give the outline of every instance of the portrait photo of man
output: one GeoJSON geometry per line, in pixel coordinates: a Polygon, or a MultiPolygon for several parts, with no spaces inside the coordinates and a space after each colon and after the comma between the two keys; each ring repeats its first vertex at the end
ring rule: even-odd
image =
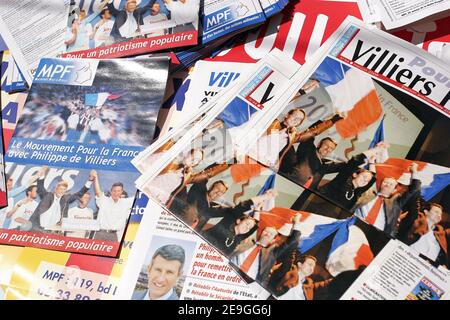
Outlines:
{"type": "Polygon", "coordinates": [[[179,300],[179,296],[176,291],[175,288],[180,278],[183,274],[183,269],[186,258],[185,250],[179,245],[169,244],[158,248],[153,254],[150,262],[147,268],[147,290],[135,290],[132,299],[135,300],[179,300]]]}

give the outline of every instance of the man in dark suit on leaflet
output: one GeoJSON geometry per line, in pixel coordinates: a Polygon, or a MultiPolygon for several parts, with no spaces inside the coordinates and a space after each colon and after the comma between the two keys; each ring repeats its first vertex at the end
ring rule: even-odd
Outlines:
{"type": "Polygon", "coordinates": [[[397,231],[397,225],[401,210],[408,202],[412,198],[420,194],[421,185],[421,181],[416,178],[418,165],[414,162],[409,168],[410,181],[403,183],[409,183],[408,189],[402,192],[396,192],[396,188],[398,184],[397,180],[391,177],[384,178],[379,188],[375,185],[359,198],[355,206],[351,211],[357,216],[368,223],[387,233],[395,238],[397,231]]]}
{"type": "Polygon", "coordinates": [[[156,1],[157,0],[150,0],[149,4],[142,8],[137,8],[137,0],[127,0],[124,9],[120,10],[116,9],[114,5],[113,0],[109,0],[107,6],[110,13],[115,19],[113,28],[111,32],[111,36],[117,41],[124,41],[128,39],[133,38],[139,35],[138,32],[140,25],[143,25],[143,16],[146,12],[151,10],[151,8],[156,1]]]}
{"type": "Polygon", "coordinates": [[[309,188],[316,189],[323,176],[328,173],[338,172],[345,162],[336,162],[325,159],[335,150],[337,143],[330,137],[326,137],[320,140],[317,146],[315,144],[315,137],[331,127],[338,121],[344,118],[337,114],[330,119],[316,122],[306,130],[300,133],[299,137],[296,138],[296,142],[300,142],[296,152],[292,145],[282,159],[280,165],[279,172],[288,177],[299,184],[309,188]]]}
{"type": "Polygon", "coordinates": [[[270,275],[272,268],[282,255],[291,248],[297,246],[300,240],[301,233],[300,228],[300,220],[301,214],[294,215],[291,233],[286,240],[280,244],[279,242],[273,242],[279,233],[279,230],[269,226],[264,229],[259,237],[258,241],[254,242],[250,247],[244,250],[240,251],[240,253],[235,252],[233,257],[231,258],[231,262],[238,266],[245,273],[251,278],[258,281],[263,287],[268,287],[270,275]]]}
{"type": "Polygon", "coordinates": [[[431,262],[436,266],[442,265],[450,270],[450,254],[448,246],[450,239],[450,229],[446,229],[441,225],[442,217],[444,210],[440,204],[434,203],[427,203],[423,204],[423,200],[419,196],[412,204],[405,216],[401,219],[397,238],[401,241],[408,245],[422,256],[422,257],[431,262]]]}

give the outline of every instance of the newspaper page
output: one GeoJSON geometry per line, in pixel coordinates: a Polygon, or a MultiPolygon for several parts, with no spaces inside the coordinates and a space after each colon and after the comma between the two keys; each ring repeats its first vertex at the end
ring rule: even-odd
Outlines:
{"type": "Polygon", "coordinates": [[[12,1],[0,1],[0,25],[1,35],[15,59],[28,85],[32,82],[34,72],[38,66],[41,57],[56,57],[64,51],[64,42],[69,4],[69,0],[48,0],[44,1],[24,0],[19,3],[12,1]]]}
{"type": "Polygon", "coordinates": [[[407,246],[397,241],[391,240],[382,252],[376,257],[372,263],[360,276],[345,293],[342,297],[343,300],[442,300],[446,294],[450,292],[450,280],[448,273],[434,268],[429,264],[420,258],[407,246]]]}
{"type": "MultiPolygon", "coordinates": [[[[361,2],[364,2],[369,9],[370,15],[370,22],[378,17],[379,19],[387,30],[399,28],[432,18],[444,17],[450,11],[450,3],[445,0],[422,0],[408,1],[386,0],[375,1],[369,2],[365,0],[357,2],[361,7],[361,2]]],[[[363,13],[368,11],[363,9],[363,13]]]]}
{"type": "Polygon", "coordinates": [[[170,0],[144,0],[139,3],[113,0],[98,0],[80,1],[76,0],[71,8],[68,18],[67,32],[65,41],[66,49],[63,57],[82,58],[112,58],[135,55],[166,49],[197,44],[198,38],[199,10],[199,0],[174,1],[170,0]]]}
{"type": "Polygon", "coordinates": [[[117,295],[118,299],[149,300],[200,300],[229,300],[266,299],[269,295],[266,291],[257,285],[248,286],[244,280],[236,273],[223,256],[183,224],[150,199],[144,214],[150,218],[145,220],[145,225],[141,224],[143,231],[136,240],[126,268],[121,279],[117,295]]]}
{"type": "Polygon", "coordinates": [[[413,25],[392,34],[398,37],[412,43],[434,55],[445,62],[450,62],[450,35],[447,31],[447,27],[446,26],[450,24],[450,16],[444,18],[413,25]]]}
{"type": "Polygon", "coordinates": [[[155,124],[164,92],[169,62],[165,57],[122,60],[62,59],[52,58],[42,59],[35,77],[31,91],[9,147],[6,158],[8,174],[12,180],[15,195],[20,197],[6,217],[10,218],[9,225],[2,225],[1,242],[7,244],[24,245],[56,250],[112,256],[116,256],[135,197],[136,189],[132,180],[139,175],[130,162],[133,157],[151,143],[155,132],[155,124]],[[137,68],[141,71],[137,77],[132,68],[137,68]]]}

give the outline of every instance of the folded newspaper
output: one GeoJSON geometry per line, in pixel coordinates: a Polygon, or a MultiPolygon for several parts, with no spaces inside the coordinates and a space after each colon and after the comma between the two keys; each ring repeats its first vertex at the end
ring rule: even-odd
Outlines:
{"type": "MultiPolygon", "coordinates": [[[[282,80],[282,95],[266,96],[263,111],[247,115],[245,130],[235,131],[231,123],[243,115],[240,108],[232,108],[236,97],[243,96],[252,80],[238,81],[210,103],[218,102],[210,111],[151,165],[137,182],[139,188],[204,238],[220,252],[250,280],[254,280],[278,299],[307,299],[368,298],[369,287],[364,290],[364,279],[371,281],[372,289],[382,285],[385,291],[378,290],[379,297],[395,299],[443,298],[450,289],[448,276],[434,267],[449,266],[447,217],[443,206],[438,203],[450,181],[449,172],[444,162],[446,129],[449,111],[448,73],[443,62],[427,53],[394,37],[349,18],[303,67],[291,77],[282,80]],[[394,284],[402,288],[395,293],[370,270],[374,261],[383,265],[378,271],[403,273],[413,266],[417,271],[406,284],[398,281],[394,284]],[[392,262],[403,264],[404,269],[392,268],[392,262]]],[[[153,205],[147,207],[141,224],[145,226],[158,209],[153,205]]],[[[247,77],[257,78],[261,69],[255,67],[247,77]]],[[[140,228],[137,238],[142,240],[145,229],[140,228]]],[[[272,79],[271,86],[277,87],[279,79],[272,79]]]]}

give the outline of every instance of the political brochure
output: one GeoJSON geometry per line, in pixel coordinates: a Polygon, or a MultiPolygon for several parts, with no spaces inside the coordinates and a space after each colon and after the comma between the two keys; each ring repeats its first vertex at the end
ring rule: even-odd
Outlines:
{"type": "Polygon", "coordinates": [[[64,40],[66,29],[66,24],[70,0],[24,0],[19,3],[12,1],[0,1],[0,34],[12,54],[28,85],[31,85],[34,72],[38,66],[41,57],[56,57],[64,51],[64,40]]]}
{"type": "Polygon", "coordinates": [[[450,3],[445,0],[422,0],[406,2],[407,1],[389,0],[358,0],[357,2],[364,20],[367,23],[373,23],[379,25],[387,30],[397,29],[431,21],[448,16],[450,9],[450,3]]]}
{"type": "Polygon", "coordinates": [[[162,299],[167,300],[211,300],[244,300],[265,299],[270,295],[257,284],[249,285],[239,276],[222,255],[169,213],[161,209],[154,201],[150,199],[147,208],[152,208],[157,210],[150,212],[146,208],[147,224],[141,228],[146,230],[146,234],[140,233],[141,238],[136,238],[133,249],[128,258],[128,262],[117,288],[117,299],[148,300],[162,299]]]}
{"type": "MultiPolygon", "coordinates": [[[[139,185],[141,190],[198,233],[251,279],[255,280],[278,299],[339,299],[392,239],[396,238],[409,245],[412,254],[425,265],[448,266],[447,246],[448,229],[444,209],[439,203],[448,184],[448,170],[441,161],[448,158],[444,139],[446,131],[448,92],[440,81],[448,80],[442,62],[413,46],[349,18],[289,82],[294,81],[284,92],[283,97],[273,102],[276,107],[267,109],[265,113],[256,113],[244,133],[247,140],[235,138],[235,144],[226,142],[226,133],[216,134],[212,153],[209,136],[222,120],[206,121],[186,134],[191,140],[180,140],[170,149],[163,168],[155,167],[146,172],[146,177],[154,177],[139,185]],[[394,121],[405,127],[384,139],[390,113],[394,113],[394,121]],[[283,174],[281,161],[285,158],[294,160],[295,175],[283,174]],[[333,95],[331,90],[322,90],[321,95],[310,96],[319,90],[342,81],[338,95],[333,95]],[[341,167],[337,175],[326,176],[324,165],[341,167]],[[371,90],[359,94],[352,82],[363,88],[367,85],[371,90]],[[300,177],[305,170],[309,173],[305,182],[291,177],[300,177]],[[400,134],[405,129],[410,143],[404,143],[400,134]],[[297,142],[305,150],[299,154],[295,148],[297,142]],[[316,136],[323,141],[319,146],[313,141],[316,136]],[[311,152],[307,151],[308,140],[313,142],[311,152]],[[380,72],[392,78],[379,79],[380,72]],[[250,157],[242,156],[241,151],[248,151],[250,157]],[[315,172],[320,173],[318,184],[315,180],[315,172]],[[339,139],[340,132],[351,133],[339,139]],[[360,204],[356,211],[349,204],[360,204]],[[315,113],[307,109],[311,104],[315,113]]],[[[148,206],[144,214],[143,222],[157,210],[148,206]]]]}
{"type": "Polygon", "coordinates": [[[65,42],[66,52],[61,56],[76,58],[112,58],[135,55],[167,49],[198,44],[199,9],[199,0],[143,0],[139,1],[127,0],[96,0],[80,1],[76,0],[72,4],[68,18],[67,33],[65,42]]]}
{"type": "Polygon", "coordinates": [[[46,58],[41,60],[28,98],[5,157],[7,170],[11,185],[9,197],[14,195],[14,207],[6,214],[9,220],[4,222],[0,239],[1,243],[80,253],[113,256],[117,254],[137,190],[133,184],[133,178],[139,174],[130,163],[131,159],[152,142],[155,131],[155,124],[164,92],[168,71],[169,59],[161,57],[119,60],[68,59],[46,58]]]}

